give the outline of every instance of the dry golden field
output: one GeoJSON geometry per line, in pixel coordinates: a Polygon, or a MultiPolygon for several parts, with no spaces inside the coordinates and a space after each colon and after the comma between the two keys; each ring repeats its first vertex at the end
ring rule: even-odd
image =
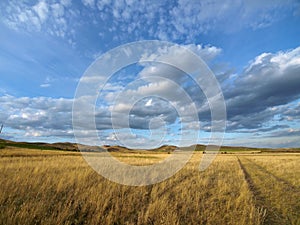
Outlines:
{"type": "MultiPolygon", "coordinates": [[[[0,182],[1,186],[0,199],[0,223],[5,225],[14,224],[176,224],[240,224],[300,224],[300,154],[276,154],[272,153],[250,154],[220,154],[207,170],[200,172],[198,168],[202,153],[195,153],[189,163],[173,177],[155,185],[136,187],[127,186],[114,183],[102,177],[91,169],[79,153],[73,152],[22,149],[13,147],[7,147],[0,150],[0,182]]],[[[120,153],[114,152],[114,156],[125,162],[137,165],[150,164],[159,161],[169,155],[165,153],[138,154],[134,153],[120,153]]]]}

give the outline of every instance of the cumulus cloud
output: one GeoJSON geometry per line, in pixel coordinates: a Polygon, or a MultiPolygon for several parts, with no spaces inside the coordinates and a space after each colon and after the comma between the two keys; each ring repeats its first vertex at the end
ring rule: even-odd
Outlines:
{"type": "MultiPolygon", "coordinates": [[[[299,117],[298,107],[293,107],[293,101],[299,99],[300,73],[299,61],[300,55],[300,48],[296,48],[285,52],[271,53],[264,53],[254,58],[243,71],[235,76],[227,76],[222,85],[223,92],[225,96],[228,116],[227,129],[230,132],[242,132],[248,128],[254,132],[267,132],[270,128],[267,124],[277,116],[277,120],[283,120],[290,121],[299,117]]],[[[119,103],[115,104],[110,110],[118,114],[122,119],[122,113],[132,113],[131,122],[131,126],[138,129],[147,129],[149,121],[154,117],[160,115],[164,115],[164,119],[169,123],[174,123],[179,114],[184,117],[184,121],[189,121],[188,118],[191,114],[191,106],[182,96],[183,92],[188,95],[197,107],[199,117],[203,124],[202,128],[206,131],[210,131],[210,106],[200,87],[193,83],[185,73],[171,66],[160,64],[144,64],[144,69],[139,73],[139,77],[150,82],[131,89],[129,88],[107,94],[109,100],[113,101],[117,100],[112,96],[119,96],[119,103]],[[133,96],[143,97],[152,96],[163,96],[172,103],[172,107],[176,108],[176,114],[172,113],[166,104],[162,104],[155,108],[154,101],[151,101],[152,109],[150,106],[150,99],[144,100],[142,104],[133,108],[132,102],[135,102],[133,96]]],[[[199,55],[209,56],[203,58],[208,62],[212,60],[219,54],[220,50],[215,47],[200,47],[196,45],[188,48],[198,50],[199,55]]],[[[178,57],[178,52],[164,52],[164,57],[178,57]]],[[[185,60],[184,57],[179,57],[182,63],[190,64],[189,60],[185,60]]],[[[285,124],[271,128],[276,129],[282,129],[285,124]]],[[[159,55],[149,56],[157,59],[159,55]]]]}
{"type": "Polygon", "coordinates": [[[249,126],[258,126],[274,114],[272,107],[284,105],[299,99],[300,95],[300,60],[300,47],[284,52],[279,52],[275,54],[268,53],[264,53],[256,57],[247,67],[242,74],[240,74],[232,84],[224,87],[224,94],[226,99],[229,120],[233,121],[237,120],[241,122],[240,125],[249,122],[249,126]],[[257,122],[252,121],[254,117],[257,122]],[[262,115],[270,115],[266,117],[262,115]],[[263,117],[260,120],[259,117],[263,117]]]}
{"type": "Polygon", "coordinates": [[[56,99],[41,97],[32,98],[24,97],[19,98],[11,96],[5,95],[0,97],[1,109],[0,119],[2,123],[4,123],[6,127],[17,130],[21,131],[25,131],[25,135],[35,134],[33,136],[54,136],[57,134],[69,136],[72,129],[71,116],[72,100],[66,99],[56,99]]]}
{"type": "Polygon", "coordinates": [[[131,148],[140,148],[142,145],[144,149],[150,148],[149,149],[153,148],[158,147],[161,145],[157,144],[157,140],[150,138],[152,137],[147,137],[128,132],[129,131],[122,132],[114,133],[116,132],[109,133],[107,134],[105,139],[104,139],[103,143],[111,145],[122,145],[131,148]],[[123,142],[122,141],[126,140],[125,143],[123,142]]]}
{"type": "MultiPolygon", "coordinates": [[[[138,130],[146,130],[150,128],[154,130],[165,129],[169,132],[189,132],[201,129],[208,132],[211,130],[209,105],[199,87],[183,72],[171,66],[150,63],[144,64],[137,76],[142,82],[132,83],[126,87],[115,85],[112,79],[104,90],[104,97],[96,107],[94,112],[88,112],[83,110],[76,112],[82,120],[76,128],[81,130],[83,136],[88,138],[92,133],[93,126],[85,123],[85,118],[95,117],[96,127],[102,140],[112,143],[115,136],[105,133],[113,128],[120,130],[130,128],[138,130]],[[193,109],[195,105],[200,122],[193,117],[193,109]],[[179,130],[177,124],[185,123],[179,130]],[[178,129],[170,129],[175,124],[178,129]],[[108,104],[102,104],[104,100],[108,104]]],[[[228,115],[227,128],[228,132],[248,133],[252,132],[261,138],[267,133],[272,137],[283,135],[296,137],[299,133],[299,128],[292,128],[288,122],[300,121],[300,106],[299,102],[300,94],[300,47],[283,52],[271,53],[263,53],[254,58],[241,73],[234,76],[228,76],[227,80],[221,83],[226,102],[228,115]],[[272,121],[278,124],[270,125],[272,121]]],[[[42,137],[46,136],[61,137],[72,137],[72,109],[73,99],[57,99],[41,97],[32,98],[26,97],[16,97],[5,95],[0,97],[0,121],[11,129],[25,131],[23,135],[42,137]]],[[[190,45],[187,47],[203,57],[206,62],[211,63],[221,50],[212,46],[190,45]]],[[[177,51],[167,51],[150,57],[174,57],[179,55],[177,51]]],[[[127,139],[143,141],[155,139],[153,135],[149,138],[135,134],[127,139]]],[[[81,96],[77,101],[82,103],[82,109],[91,96],[81,96]]],[[[190,60],[180,57],[181,63],[192,66],[190,60]]],[[[83,80],[83,84],[94,83],[93,77],[91,80],[83,80]]],[[[122,137],[126,136],[125,130],[122,137]]]]}
{"type": "MultiPolygon", "coordinates": [[[[300,65],[299,60],[300,54],[299,47],[284,52],[282,51],[275,53],[264,53],[254,58],[242,72],[231,78],[230,84],[226,81],[222,83],[227,106],[227,133],[235,133],[240,135],[247,134],[247,139],[239,138],[231,141],[241,145],[267,147],[294,147],[299,146],[299,141],[296,139],[299,138],[298,126],[300,117],[299,104],[300,92],[299,88],[300,82],[300,65]]],[[[225,142],[230,144],[230,139],[225,142]]]]}

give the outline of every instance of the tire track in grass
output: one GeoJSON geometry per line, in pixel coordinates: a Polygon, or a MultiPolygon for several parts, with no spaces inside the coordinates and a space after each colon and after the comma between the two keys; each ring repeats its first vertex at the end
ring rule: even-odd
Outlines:
{"type": "Polygon", "coordinates": [[[239,166],[242,171],[247,184],[249,189],[252,194],[252,197],[257,208],[261,213],[263,221],[263,224],[272,224],[272,222],[271,218],[268,218],[267,209],[265,206],[265,201],[264,197],[262,197],[258,189],[254,184],[253,180],[252,180],[250,175],[242,163],[239,157],[237,157],[238,162],[239,166]]]}
{"type": "Polygon", "coordinates": [[[244,171],[245,177],[255,197],[258,206],[263,207],[267,209],[266,219],[264,224],[293,224],[300,224],[300,199],[299,192],[293,189],[285,182],[275,176],[272,176],[271,173],[262,168],[254,163],[250,160],[246,158],[242,157],[242,159],[238,158],[241,168],[244,171]]]}
{"type": "Polygon", "coordinates": [[[268,170],[264,167],[258,164],[252,160],[248,158],[245,158],[246,161],[248,161],[254,165],[260,170],[267,174],[276,180],[280,183],[283,184],[284,189],[286,189],[286,191],[292,191],[298,193],[300,197],[300,192],[299,188],[295,186],[286,180],[274,174],[268,170]]]}
{"type": "Polygon", "coordinates": [[[193,179],[194,178],[194,174],[192,173],[188,173],[190,174],[185,174],[183,175],[179,178],[174,179],[172,180],[173,182],[169,184],[168,184],[166,188],[162,190],[157,193],[158,194],[158,198],[164,197],[163,196],[167,193],[172,191],[172,189],[173,189],[181,184],[181,183],[186,182],[193,179]]]}

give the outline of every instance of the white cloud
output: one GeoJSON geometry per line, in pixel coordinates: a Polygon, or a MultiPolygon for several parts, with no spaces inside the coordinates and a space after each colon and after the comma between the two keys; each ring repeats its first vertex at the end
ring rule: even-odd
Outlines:
{"type": "Polygon", "coordinates": [[[212,46],[208,45],[204,46],[200,44],[196,45],[197,44],[189,44],[184,46],[196,54],[201,57],[201,59],[208,63],[212,60],[219,56],[222,51],[222,49],[215,46],[212,46]]]}
{"type": "Polygon", "coordinates": [[[38,2],[37,4],[33,6],[33,10],[36,12],[40,19],[41,23],[42,23],[47,19],[48,15],[48,6],[46,2],[42,0],[43,1],[38,2]]]}
{"type": "Polygon", "coordinates": [[[71,118],[72,106],[72,100],[66,99],[55,99],[42,97],[32,98],[24,97],[18,98],[11,96],[8,95],[0,97],[0,102],[1,104],[0,108],[3,113],[0,114],[0,121],[5,124],[5,126],[15,130],[24,131],[26,132],[26,135],[32,135],[37,136],[36,134],[40,134],[39,136],[43,136],[43,134],[47,134],[49,136],[53,135],[55,138],[55,133],[59,131],[61,134],[65,133],[69,138],[70,134],[68,133],[72,128],[71,118]]]}
{"type": "Polygon", "coordinates": [[[92,7],[92,9],[95,5],[95,0],[82,0],[82,2],[85,6],[92,7]]]}
{"type": "Polygon", "coordinates": [[[60,2],[63,6],[67,7],[71,5],[72,1],[73,0],[60,0],[60,2]]]}
{"type": "Polygon", "coordinates": [[[117,141],[118,139],[116,134],[115,133],[111,133],[107,138],[106,136],[106,140],[111,141],[117,141]]]}
{"type": "Polygon", "coordinates": [[[152,105],[152,98],[151,98],[146,102],[145,106],[148,107],[152,105]]]}
{"type": "MultiPolygon", "coordinates": [[[[299,120],[300,104],[292,101],[299,100],[300,94],[299,88],[300,84],[300,47],[283,52],[273,53],[264,53],[256,57],[241,74],[237,75],[231,86],[224,90],[227,103],[228,116],[228,131],[232,132],[241,131],[254,131],[263,135],[277,128],[277,132],[268,133],[272,136],[284,134],[295,137],[299,134],[299,128],[290,126],[284,122],[294,122],[299,120]],[[273,127],[267,127],[272,121],[284,123],[273,127]]],[[[96,112],[80,112],[83,120],[80,128],[87,141],[92,133],[89,126],[85,122],[84,117],[95,116],[98,131],[112,129],[111,118],[115,120],[118,130],[127,128],[128,119],[130,127],[139,130],[159,130],[176,124],[178,119],[184,119],[185,124],[182,131],[187,132],[193,130],[198,130],[199,123],[191,117],[192,105],[181,95],[184,91],[194,97],[199,94],[196,90],[192,90],[192,84],[181,82],[180,85],[188,85],[185,89],[181,89],[169,80],[160,79],[142,83],[134,88],[126,88],[122,90],[110,82],[104,92],[113,95],[119,95],[119,102],[113,102],[114,107],[104,107],[96,108],[96,112]],[[160,96],[165,98],[159,100],[160,96]]],[[[64,137],[68,138],[72,137],[72,99],[32,98],[27,97],[19,98],[6,95],[0,97],[0,121],[13,130],[24,131],[23,136],[40,137],[64,137]]],[[[147,64],[140,74],[140,77],[149,77],[163,73],[163,77],[172,77],[176,71],[159,65],[147,64]]],[[[150,140],[154,142],[155,137],[127,136],[125,130],[121,136],[136,142],[136,146],[150,140]]],[[[213,47],[204,50],[208,60],[213,60],[213,56],[217,56],[219,51],[213,47]]],[[[200,130],[209,131],[211,124],[207,123],[207,117],[200,115],[201,125],[200,130]]],[[[209,105],[204,103],[198,107],[198,112],[206,114],[209,109],[209,105]]],[[[100,133],[101,138],[111,144],[117,138],[100,133]]],[[[191,46],[202,54],[203,47],[191,46]]],[[[51,82],[50,76],[45,81],[51,82]]],[[[85,80],[91,84],[93,80],[85,80]]],[[[79,99],[84,103],[87,99],[79,99]]],[[[182,61],[189,63],[187,59],[182,61]]]]}
{"type": "Polygon", "coordinates": [[[74,46],[74,38],[76,26],[80,22],[73,22],[78,20],[79,13],[78,10],[73,10],[71,6],[71,1],[67,0],[59,1],[53,1],[49,3],[43,0],[39,0],[34,6],[21,1],[13,2],[15,1],[10,1],[3,10],[6,15],[3,19],[4,24],[13,29],[18,31],[31,33],[34,32],[44,32],[53,36],[64,38],[68,41],[74,46]]]}
{"type": "MultiPolygon", "coordinates": [[[[132,127],[143,129],[148,129],[148,123],[154,118],[160,118],[169,125],[175,122],[179,114],[181,118],[182,122],[189,123],[195,119],[194,115],[196,112],[193,103],[198,98],[202,98],[200,89],[193,89],[193,83],[190,83],[190,78],[183,73],[182,71],[168,65],[151,63],[149,64],[142,64],[145,68],[136,76],[147,82],[140,82],[121,89],[110,92],[105,95],[105,100],[112,103],[109,109],[112,112],[118,117],[124,120],[130,119],[132,127]],[[158,97],[167,101],[159,103],[154,99],[158,97]],[[132,117],[128,118],[130,112],[132,117]],[[142,104],[137,103],[142,102],[142,104]]],[[[146,60],[153,60],[163,58],[176,60],[180,59],[180,63],[188,67],[192,67],[191,61],[186,56],[185,52],[181,52],[180,48],[172,48],[168,49],[161,49],[157,54],[145,55],[141,61],[146,60]]],[[[211,61],[220,54],[221,49],[212,46],[192,45],[185,46],[199,56],[203,56],[202,58],[207,61],[211,61]]],[[[117,121],[121,127],[125,125],[122,121],[117,121]]],[[[158,125],[164,126],[164,123],[155,123],[158,125]]]]}
{"type": "Polygon", "coordinates": [[[230,32],[250,27],[257,29],[268,26],[279,20],[284,18],[300,8],[297,0],[277,1],[252,1],[230,0],[221,1],[209,0],[198,1],[180,0],[171,4],[167,1],[152,1],[150,5],[147,1],[82,0],[82,4],[87,7],[81,7],[77,4],[72,4],[71,0],[54,0],[50,2],[42,0],[33,6],[22,1],[9,2],[2,11],[4,12],[3,20],[6,25],[16,30],[29,31],[41,31],[46,32],[51,35],[61,37],[71,41],[74,47],[75,37],[82,32],[83,28],[92,24],[96,26],[97,34],[102,33],[102,39],[111,38],[113,43],[139,40],[147,38],[188,43],[193,43],[196,38],[203,34],[211,31],[230,32]]]}
{"type": "Polygon", "coordinates": [[[132,107],[132,105],[127,103],[118,103],[110,107],[110,111],[119,112],[125,112],[129,111],[132,107]]]}
{"type": "Polygon", "coordinates": [[[229,0],[222,1],[206,0],[195,3],[194,1],[184,0],[179,0],[178,5],[171,10],[172,23],[176,31],[181,34],[188,34],[190,40],[201,33],[205,33],[211,30],[217,29],[227,32],[231,32],[235,30],[238,30],[243,27],[250,27],[257,29],[267,26],[280,19],[284,16],[283,14],[277,15],[277,10],[285,9],[290,10],[291,8],[296,9],[299,7],[296,0],[286,1],[251,1],[229,0]]]}
{"type": "MultiPolygon", "coordinates": [[[[275,117],[279,117],[287,122],[294,118],[299,118],[299,112],[292,102],[300,98],[300,76],[300,47],[283,52],[271,53],[263,53],[252,60],[242,73],[235,76],[231,82],[224,82],[223,87],[228,113],[228,129],[230,132],[244,129],[248,129],[252,130],[262,128],[261,132],[267,132],[268,128],[263,128],[275,117]]],[[[186,77],[180,72],[166,66],[151,64],[150,65],[144,64],[145,68],[140,72],[140,77],[150,82],[142,85],[133,90],[129,89],[122,92],[123,113],[131,108],[132,96],[138,96],[142,97],[154,95],[166,97],[181,114],[192,125],[193,120],[188,120],[188,117],[191,113],[190,105],[182,97],[182,93],[173,83],[166,80],[150,80],[151,76],[160,76],[177,82],[181,85],[187,85],[185,91],[192,97],[193,101],[200,101],[201,104],[197,105],[200,118],[201,121],[206,121],[210,119],[210,108],[208,102],[205,101],[201,102],[201,97],[197,98],[199,94],[199,89],[192,90],[193,85],[185,82],[186,77]]],[[[204,52],[210,53],[214,56],[220,52],[212,49],[204,52]]],[[[183,63],[191,63],[183,57],[179,57],[183,63]]],[[[146,99],[143,106],[150,105],[150,99],[146,99]]],[[[146,56],[154,59],[159,57],[159,54],[154,56],[146,56]]],[[[173,51],[174,55],[178,56],[177,52],[173,51]]],[[[211,60],[213,57],[208,56],[207,59],[211,60]]],[[[165,53],[172,58],[172,54],[165,53]]],[[[160,113],[161,108],[155,110],[160,113]]],[[[142,115],[147,115],[146,110],[142,115]]],[[[165,111],[162,115],[167,115],[165,111]]],[[[211,126],[207,123],[207,127],[211,126]]],[[[276,129],[280,129],[279,125],[276,129]]]]}
{"type": "Polygon", "coordinates": [[[53,15],[55,18],[63,17],[64,15],[64,10],[65,12],[64,7],[62,4],[54,3],[56,4],[52,4],[51,7],[53,15]]]}
{"type": "Polygon", "coordinates": [[[51,86],[51,84],[47,83],[43,83],[45,84],[41,84],[40,87],[45,88],[47,88],[51,86]]]}

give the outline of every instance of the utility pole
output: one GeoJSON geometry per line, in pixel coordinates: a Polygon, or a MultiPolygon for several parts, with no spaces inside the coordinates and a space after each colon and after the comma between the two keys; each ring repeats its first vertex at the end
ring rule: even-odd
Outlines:
{"type": "Polygon", "coordinates": [[[1,133],[3,128],[3,124],[2,123],[0,130],[0,135],[1,133]]]}

